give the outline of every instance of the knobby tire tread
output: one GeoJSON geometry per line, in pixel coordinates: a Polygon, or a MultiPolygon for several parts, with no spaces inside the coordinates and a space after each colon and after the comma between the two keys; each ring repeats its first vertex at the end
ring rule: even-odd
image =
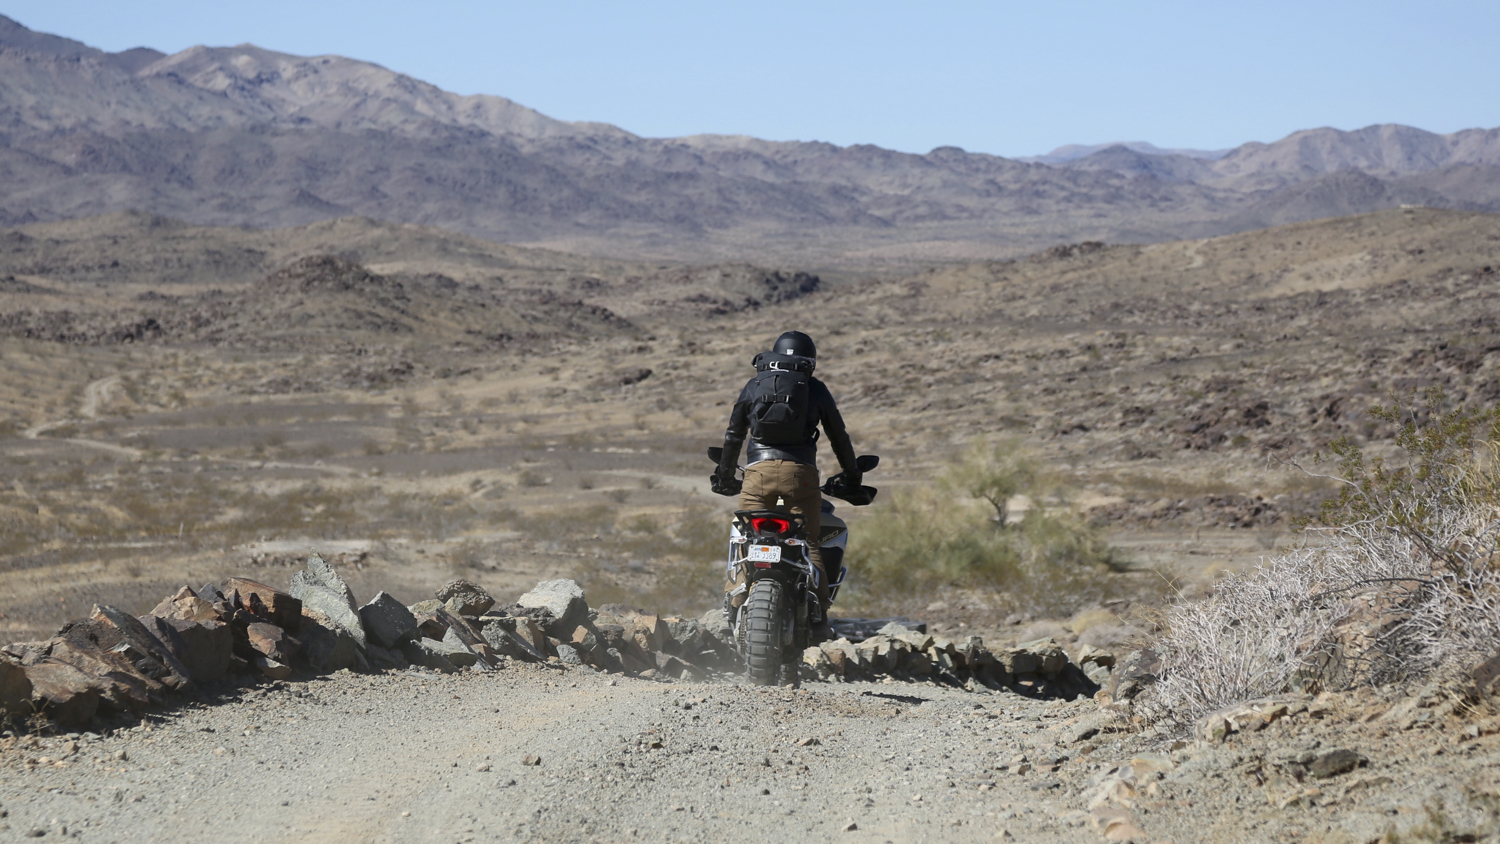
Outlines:
{"type": "Polygon", "coordinates": [[[760,685],[776,685],[782,660],[782,622],[781,615],[784,610],[783,587],[773,580],[761,580],[754,584],[742,609],[744,616],[747,675],[753,684],[760,685]]]}

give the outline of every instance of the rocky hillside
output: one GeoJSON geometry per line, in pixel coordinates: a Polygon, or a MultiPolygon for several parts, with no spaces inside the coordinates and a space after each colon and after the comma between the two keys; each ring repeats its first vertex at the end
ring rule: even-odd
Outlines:
{"type": "Polygon", "coordinates": [[[1248,143],[1216,159],[1118,146],[1054,164],[1018,161],[945,147],[920,156],[881,148],[715,136],[651,140],[605,124],[561,122],[497,96],[458,96],[377,65],[337,56],[298,57],[245,45],[229,48],[195,47],[170,56],[144,48],[113,55],[0,18],[0,163],[6,178],[0,197],[0,226],[135,209],[202,223],[282,227],[348,215],[441,226],[490,239],[538,243],[601,254],[739,260],[800,254],[822,263],[867,262],[894,256],[981,257],[1026,252],[1052,243],[1090,239],[1137,242],[1207,235],[1412,203],[1469,210],[1500,209],[1500,130],[1476,130],[1441,136],[1402,126],[1300,132],[1272,144],[1248,143]]]}

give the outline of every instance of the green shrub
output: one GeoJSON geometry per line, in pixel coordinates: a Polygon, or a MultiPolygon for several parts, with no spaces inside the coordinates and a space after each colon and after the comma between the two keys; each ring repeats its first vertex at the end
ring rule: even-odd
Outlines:
{"type": "Polygon", "coordinates": [[[873,512],[850,527],[848,603],[861,608],[894,609],[923,601],[950,589],[1008,592],[1015,602],[1039,611],[1062,612],[1104,595],[1109,565],[1118,559],[1098,529],[1062,507],[1049,510],[1042,503],[1057,489],[1039,462],[1013,441],[979,442],[941,472],[933,484],[895,492],[872,506],[873,512]],[[1012,517],[1007,502],[1017,495],[1026,495],[1033,503],[1018,520],[1012,517]]]}

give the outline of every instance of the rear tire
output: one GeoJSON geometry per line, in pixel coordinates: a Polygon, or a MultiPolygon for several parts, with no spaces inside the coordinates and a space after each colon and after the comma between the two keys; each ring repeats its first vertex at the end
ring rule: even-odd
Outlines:
{"type": "Polygon", "coordinates": [[[753,684],[767,686],[776,684],[782,661],[782,615],[785,611],[782,586],[774,580],[761,580],[754,584],[740,612],[745,638],[745,654],[748,677],[753,684]]]}

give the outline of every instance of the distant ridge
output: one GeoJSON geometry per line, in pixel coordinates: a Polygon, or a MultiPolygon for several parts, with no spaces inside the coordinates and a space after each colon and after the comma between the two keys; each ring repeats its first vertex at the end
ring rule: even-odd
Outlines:
{"type": "Polygon", "coordinates": [[[1076,160],[1113,147],[1122,147],[1136,153],[1161,156],[1176,155],[1213,161],[1229,153],[1231,149],[1210,150],[1190,149],[1164,149],[1144,141],[1129,141],[1087,145],[1072,144],[1061,146],[1044,155],[1018,159],[1024,161],[1048,164],[1061,164],[1076,160]]]}
{"type": "Polygon", "coordinates": [[[497,95],[460,96],[378,65],[337,56],[299,57],[254,47],[193,47],[170,56],[145,47],[111,54],[63,37],[39,33],[0,17],[0,228],[132,210],[206,224],[282,227],[347,216],[438,226],[492,240],[643,259],[742,261],[777,255],[810,266],[1001,257],[1080,240],[1143,242],[1221,234],[1259,225],[1376,210],[1409,201],[1467,211],[1500,211],[1500,129],[1473,129],[1444,136],[1390,124],[1346,132],[1323,127],[1226,151],[1163,150],[1144,142],[1059,148],[1049,164],[940,147],[922,156],[865,145],[770,141],[739,136],[644,138],[610,124],[561,121],[497,95]],[[1325,178],[1353,171],[1369,178],[1325,178]]]}

